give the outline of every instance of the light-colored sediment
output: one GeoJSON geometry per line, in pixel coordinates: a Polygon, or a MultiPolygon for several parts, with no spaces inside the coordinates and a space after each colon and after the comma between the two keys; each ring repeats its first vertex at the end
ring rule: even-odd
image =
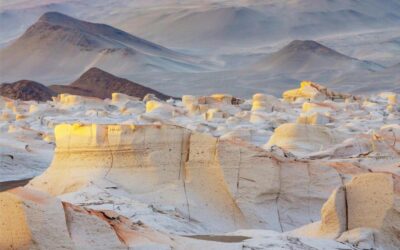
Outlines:
{"type": "Polygon", "coordinates": [[[0,129],[5,136],[0,137],[2,171],[8,176],[16,175],[15,168],[28,169],[31,177],[50,165],[42,174],[32,179],[26,187],[1,193],[0,229],[11,228],[8,234],[2,234],[0,244],[30,249],[63,246],[67,249],[125,249],[129,247],[144,247],[156,249],[199,249],[210,248],[221,249],[264,248],[269,244],[278,247],[298,249],[339,249],[362,248],[395,249],[399,242],[399,188],[400,112],[395,93],[385,93],[368,97],[356,97],[333,92],[318,84],[306,82],[298,90],[285,93],[285,100],[263,94],[255,94],[252,100],[242,100],[226,94],[218,94],[204,97],[184,96],[181,100],[160,101],[153,96],[146,96],[144,102],[116,92],[109,101],[63,94],[46,103],[24,102],[0,98],[1,116],[0,129]],[[222,242],[183,237],[189,235],[219,236],[233,241],[236,236],[249,236],[242,242],[222,242]],[[56,236],[44,238],[55,231],[61,232],[56,236]],[[10,219],[10,213],[17,219],[10,219]]]}

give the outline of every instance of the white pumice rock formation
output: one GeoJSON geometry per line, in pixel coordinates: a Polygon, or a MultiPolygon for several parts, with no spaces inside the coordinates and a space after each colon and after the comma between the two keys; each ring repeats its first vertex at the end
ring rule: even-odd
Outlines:
{"type": "Polygon", "coordinates": [[[190,96],[163,101],[149,95],[142,100],[118,93],[106,100],[62,94],[45,103],[17,101],[0,97],[0,191],[9,190],[0,194],[0,230],[13,229],[0,235],[0,249],[60,249],[221,249],[395,249],[399,245],[400,135],[400,115],[396,93],[383,93],[360,98],[334,92],[316,83],[303,82],[299,89],[284,93],[283,99],[259,93],[250,100],[244,100],[225,94],[198,97],[190,96]],[[27,184],[25,188],[9,189],[20,184],[15,179],[27,184]]]}
{"type": "Polygon", "coordinates": [[[301,155],[318,151],[321,151],[341,142],[345,136],[338,132],[334,130],[324,126],[318,125],[312,125],[297,123],[287,123],[280,126],[276,129],[274,133],[271,137],[266,146],[269,147],[275,145],[293,153],[297,155],[301,155]]]}
{"type": "Polygon", "coordinates": [[[0,249],[54,249],[73,249],[73,241],[69,238],[69,234],[65,220],[65,216],[63,206],[60,200],[52,198],[44,193],[38,192],[28,189],[19,188],[8,192],[0,193],[0,205],[1,209],[0,218],[0,231],[2,232],[0,236],[0,249]]]}
{"type": "Polygon", "coordinates": [[[193,133],[186,129],[170,125],[74,125],[58,125],[55,129],[56,144],[55,155],[50,168],[42,175],[31,181],[30,186],[54,195],[58,195],[77,191],[94,183],[111,182],[123,189],[138,196],[142,202],[174,206],[185,215],[200,221],[204,221],[203,215],[214,220],[209,226],[222,231],[239,229],[246,226],[279,230],[286,230],[306,223],[318,217],[318,211],[331,189],[340,184],[341,180],[335,169],[327,167],[310,166],[305,162],[292,162],[274,155],[240,140],[218,140],[208,135],[193,133]],[[306,193],[313,189],[324,189],[328,192],[316,192],[306,206],[292,204],[285,199],[293,200],[301,199],[303,190],[297,190],[306,182],[311,182],[310,178],[319,178],[325,175],[337,175],[330,182],[309,184],[306,193]],[[304,217],[291,210],[295,208],[314,211],[304,217]],[[293,172],[294,164],[306,174],[302,180],[295,181],[302,172],[293,172]],[[271,194],[256,202],[258,207],[253,204],[263,192],[271,194]],[[309,177],[309,171],[321,174],[309,177]],[[147,194],[142,201],[139,194],[147,194]],[[205,201],[209,201],[204,208],[201,203],[205,201]],[[280,192],[286,193],[280,198],[280,192]],[[155,192],[154,196],[149,194],[155,192]]]}
{"type": "Polygon", "coordinates": [[[271,112],[275,110],[279,110],[282,106],[281,102],[276,97],[269,95],[258,93],[254,95],[253,94],[252,103],[252,111],[256,111],[258,110],[262,111],[271,112]]]}
{"type": "Polygon", "coordinates": [[[309,112],[305,113],[301,113],[298,118],[297,117],[296,123],[302,124],[315,125],[325,125],[333,120],[332,119],[330,116],[326,115],[316,112],[309,112]]]}
{"type": "Polygon", "coordinates": [[[301,81],[300,88],[296,89],[289,90],[283,93],[283,98],[288,101],[295,101],[299,99],[311,100],[316,101],[320,101],[328,99],[332,100],[339,99],[343,100],[347,98],[355,98],[350,95],[336,92],[329,89],[317,83],[309,81],[301,81]]]}
{"type": "Polygon", "coordinates": [[[291,236],[282,236],[276,232],[265,230],[244,230],[213,236],[204,235],[182,236],[165,232],[152,228],[140,221],[134,222],[129,218],[110,210],[98,210],[87,208],[49,197],[45,194],[26,188],[21,188],[0,194],[1,203],[0,210],[3,214],[0,216],[1,222],[8,222],[5,228],[10,229],[0,236],[0,248],[5,249],[117,249],[192,249],[196,250],[207,249],[241,249],[245,247],[251,249],[257,249],[267,247],[301,249],[353,249],[347,245],[339,242],[316,239],[312,240],[306,238],[291,236]],[[7,218],[2,215],[12,213],[13,218],[7,218]]]}
{"type": "Polygon", "coordinates": [[[399,202],[400,196],[400,190],[397,188],[400,183],[398,177],[388,173],[367,173],[356,176],[348,183],[335,190],[323,207],[321,211],[321,221],[295,230],[289,233],[290,235],[337,239],[338,241],[350,243],[363,249],[398,249],[400,241],[398,234],[400,231],[400,206],[399,202]]]}

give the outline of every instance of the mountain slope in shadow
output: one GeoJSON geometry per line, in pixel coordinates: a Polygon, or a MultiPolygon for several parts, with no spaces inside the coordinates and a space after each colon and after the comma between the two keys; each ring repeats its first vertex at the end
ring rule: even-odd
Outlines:
{"type": "Polygon", "coordinates": [[[158,98],[164,100],[171,98],[173,98],[155,90],[134,82],[113,75],[98,68],[91,68],[83,74],[75,81],[68,85],[56,85],[46,86],[40,83],[28,80],[23,80],[12,83],[4,83],[0,85],[0,96],[4,96],[8,98],[28,101],[32,100],[44,102],[52,99],[52,97],[63,93],[82,96],[95,97],[103,99],[112,97],[112,93],[121,93],[142,99],[146,94],[153,94],[158,98]]]}
{"type": "Polygon", "coordinates": [[[161,93],[153,89],[144,86],[126,79],[117,77],[98,68],[91,68],[83,74],[75,81],[68,85],[52,85],[48,87],[57,93],[66,93],[70,94],[94,97],[102,98],[103,99],[107,98],[111,98],[112,93],[122,93],[131,96],[142,98],[147,94],[153,94],[157,97],[164,100],[170,98],[170,96],[161,93]]]}

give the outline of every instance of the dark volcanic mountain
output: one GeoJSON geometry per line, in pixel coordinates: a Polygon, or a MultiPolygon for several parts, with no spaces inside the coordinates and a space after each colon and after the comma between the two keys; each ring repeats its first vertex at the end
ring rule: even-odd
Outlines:
{"type": "Polygon", "coordinates": [[[371,62],[363,61],[342,54],[317,42],[309,40],[301,41],[303,40],[294,40],[285,47],[261,60],[259,62],[252,66],[252,69],[263,71],[269,71],[273,73],[281,73],[285,72],[294,73],[298,73],[324,71],[340,71],[363,70],[372,71],[382,69],[383,67],[377,64],[371,62]]]}
{"type": "Polygon", "coordinates": [[[83,74],[75,81],[69,85],[53,85],[49,87],[53,90],[58,93],[67,93],[77,95],[96,97],[104,99],[105,98],[111,98],[112,93],[116,92],[125,94],[136,97],[143,98],[147,94],[153,94],[157,97],[161,99],[169,99],[170,97],[150,88],[141,85],[130,81],[126,79],[117,77],[98,68],[91,68],[83,74]]]}
{"type": "Polygon", "coordinates": [[[39,101],[46,101],[51,100],[51,97],[57,95],[54,91],[43,85],[39,83],[32,81],[26,80],[22,80],[12,83],[4,83],[0,85],[0,96],[4,96],[13,99],[18,99],[26,101],[32,100],[39,101]]]}
{"type": "Polygon", "coordinates": [[[27,29],[25,33],[10,45],[0,50],[0,76],[2,81],[10,81],[23,78],[38,80],[45,83],[61,80],[71,80],[77,77],[82,73],[82,69],[87,69],[93,67],[100,67],[114,74],[122,74],[147,71],[189,71],[202,69],[197,65],[198,59],[194,57],[179,53],[132,35],[123,31],[104,24],[100,24],[83,21],[55,12],[48,12],[41,16],[36,23],[27,29]]]}

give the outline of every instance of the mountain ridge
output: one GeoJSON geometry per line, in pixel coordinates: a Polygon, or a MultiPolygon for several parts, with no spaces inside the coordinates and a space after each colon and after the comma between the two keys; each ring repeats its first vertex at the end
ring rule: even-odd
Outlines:
{"type": "Polygon", "coordinates": [[[267,70],[273,72],[283,72],[298,73],[311,72],[320,70],[333,71],[361,70],[374,71],[383,69],[384,67],[378,64],[372,62],[359,60],[355,58],[345,55],[322,44],[312,40],[294,40],[279,50],[263,58],[250,67],[254,70],[259,71],[267,70]]]}
{"type": "Polygon", "coordinates": [[[155,90],[144,86],[126,79],[115,76],[105,71],[95,67],[89,69],[73,82],[68,85],[52,85],[48,87],[58,93],[64,93],[87,96],[97,97],[103,99],[107,98],[111,98],[111,94],[115,92],[121,93],[132,96],[142,98],[147,94],[154,94],[158,98],[165,100],[171,98],[171,96],[166,95],[155,90]]]}
{"type": "Polygon", "coordinates": [[[166,100],[173,97],[164,94],[151,88],[142,85],[113,75],[99,68],[90,68],[77,79],[68,85],[54,85],[46,86],[37,82],[29,80],[22,80],[12,83],[6,83],[0,84],[0,96],[4,96],[8,98],[28,101],[33,100],[42,102],[52,100],[52,97],[64,93],[68,94],[100,98],[102,99],[111,98],[113,93],[121,93],[142,99],[146,94],[154,94],[158,99],[166,100]]]}
{"type": "Polygon", "coordinates": [[[108,25],[88,22],[77,19],[57,12],[46,12],[37,21],[26,30],[24,34],[8,46],[0,50],[0,59],[3,63],[0,69],[1,81],[5,82],[23,78],[49,83],[61,78],[69,81],[77,77],[82,73],[82,69],[88,69],[92,67],[100,67],[111,73],[122,75],[129,73],[146,71],[155,72],[189,72],[203,70],[202,59],[171,50],[162,46],[140,38],[108,25]]]}
{"type": "Polygon", "coordinates": [[[6,83],[0,84],[0,96],[4,96],[11,99],[19,99],[25,101],[33,100],[36,101],[47,101],[52,99],[51,97],[57,95],[54,91],[38,82],[27,80],[21,80],[16,82],[10,83],[6,83]]]}

